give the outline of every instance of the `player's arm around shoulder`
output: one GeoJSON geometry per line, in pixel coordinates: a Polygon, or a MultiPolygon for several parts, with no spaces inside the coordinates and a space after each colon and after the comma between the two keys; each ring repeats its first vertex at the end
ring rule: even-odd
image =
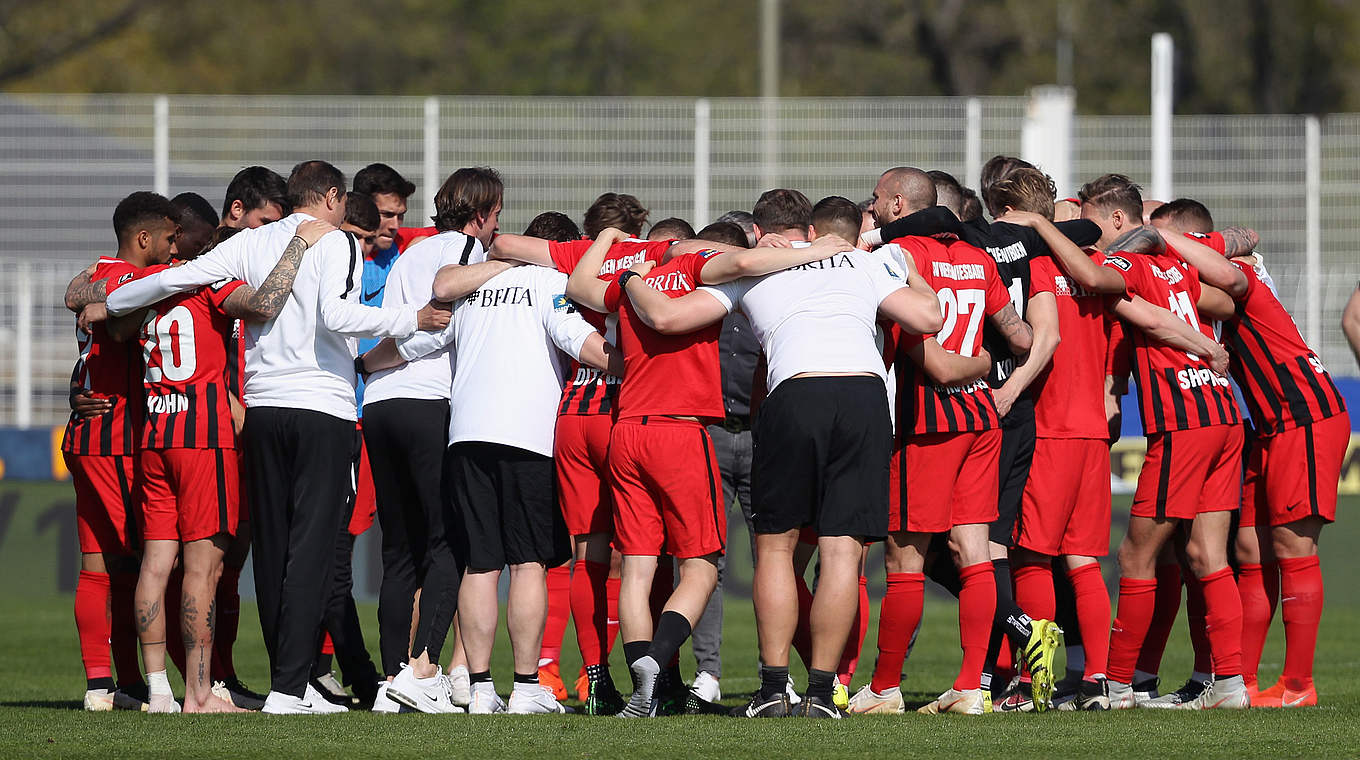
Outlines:
{"type": "Polygon", "coordinates": [[[294,236],[290,239],[277,263],[258,288],[243,284],[235,288],[222,304],[223,311],[229,316],[247,321],[265,322],[277,317],[288,297],[306,251],[313,246],[324,236],[337,228],[324,221],[312,219],[300,224],[294,236]]]}
{"type": "MultiPolygon", "coordinates": [[[[899,258],[893,257],[894,265],[884,257],[875,262],[879,266],[870,268],[870,278],[879,294],[878,312],[884,317],[892,320],[909,332],[917,334],[934,334],[943,327],[943,318],[937,294],[927,281],[917,271],[915,263],[910,256],[904,255],[899,258]],[[898,267],[905,267],[905,274],[898,267]]],[[[866,254],[871,260],[874,254],[866,254]]]]}

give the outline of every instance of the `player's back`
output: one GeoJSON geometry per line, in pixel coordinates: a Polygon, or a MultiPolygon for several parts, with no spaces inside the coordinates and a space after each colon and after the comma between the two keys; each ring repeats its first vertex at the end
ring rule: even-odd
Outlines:
{"type": "MultiPolygon", "coordinates": [[[[64,432],[62,450],[81,455],[121,455],[133,453],[138,447],[143,414],[141,386],[141,367],[135,339],[122,342],[114,340],[103,323],[95,323],[88,332],[77,327],[76,333],[79,355],[73,371],[73,384],[98,396],[108,397],[112,404],[111,411],[88,419],[72,413],[64,432]]],[[[110,279],[115,282],[135,277],[139,269],[128,261],[112,257],[101,257],[98,261],[91,280],[110,279]]]]}
{"type": "MultiPolygon", "coordinates": [[[[1033,381],[1032,392],[1035,404],[1036,434],[1040,437],[1105,439],[1108,434],[1105,407],[1106,358],[1109,353],[1111,320],[1108,316],[1106,296],[1088,291],[1069,277],[1048,257],[1031,261],[1031,294],[1042,292],[1052,293],[1055,299],[1061,340],[1048,367],[1033,381]]],[[[1103,253],[1087,250],[1097,263],[1103,261],[1103,253]]]]}

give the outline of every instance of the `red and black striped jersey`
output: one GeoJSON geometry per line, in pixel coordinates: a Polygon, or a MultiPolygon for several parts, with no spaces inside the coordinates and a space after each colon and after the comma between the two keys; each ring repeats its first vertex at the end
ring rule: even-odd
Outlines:
{"type": "Polygon", "coordinates": [[[235,368],[231,356],[238,339],[233,337],[234,319],[223,310],[223,304],[231,293],[244,284],[239,280],[227,280],[167,298],[150,308],[139,335],[144,369],[143,381],[146,403],[146,419],[142,440],[144,449],[192,448],[235,449],[235,437],[228,398],[229,376],[235,368]]]}
{"type": "MultiPolygon", "coordinates": [[[[114,456],[132,454],[138,449],[143,418],[141,383],[141,366],[136,341],[117,342],[108,334],[105,323],[97,323],[87,332],[77,327],[76,336],[80,354],[73,371],[72,384],[112,401],[112,410],[96,417],[84,418],[72,413],[63,436],[62,451],[78,455],[114,456]]],[[[141,270],[130,262],[112,257],[100,257],[91,280],[107,279],[109,288],[117,287],[118,282],[133,279],[141,270]]]]}
{"type": "MultiPolygon", "coordinates": [[[[954,238],[939,239],[913,236],[892,241],[911,257],[917,270],[936,291],[944,318],[944,326],[934,337],[945,350],[963,356],[977,356],[982,345],[984,319],[1001,311],[1010,303],[1009,296],[998,275],[993,259],[980,249],[954,238]]],[[[916,434],[955,432],[975,432],[998,428],[1000,423],[990,388],[984,378],[964,386],[946,387],[936,385],[907,355],[907,351],[929,336],[904,334],[900,338],[896,370],[899,382],[898,424],[901,429],[916,434]]]]}
{"type": "Polygon", "coordinates": [[[1307,346],[1294,321],[1271,290],[1259,279],[1253,267],[1239,260],[1231,260],[1245,275],[1248,283],[1247,291],[1238,298],[1235,315],[1223,324],[1222,337],[1231,354],[1230,372],[1241,391],[1256,432],[1266,436],[1327,418],[1346,410],[1344,399],[1317,355],[1307,346]]]}
{"type": "MultiPolygon", "coordinates": [[[[558,413],[566,415],[611,414],[614,410],[621,379],[572,359],[568,372],[558,413]]],[[[600,280],[614,281],[624,271],[644,261],[650,261],[659,264],[673,241],[652,241],[629,239],[615,243],[607,253],[599,274],[600,280]]],[[[569,275],[594,241],[587,239],[577,241],[549,243],[549,251],[556,269],[569,275]]],[[[590,309],[579,309],[581,315],[602,334],[609,343],[618,346],[618,314],[603,315],[590,309]]]]}
{"type": "MultiPolygon", "coordinates": [[[[1228,379],[1213,372],[1206,361],[1199,356],[1176,349],[1148,336],[1140,330],[1126,325],[1125,332],[1133,346],[1132,373],[1138,390],[1140,413],[1145,434],[1240,423],[1240,417],[1228,379]]],[[[1154,305],[1167,308],[1192,327],[1211,339],[1215,337],[1209,325],[1200,322],[1196,305],[1202,291],[1197,270],[1171,252],[1153,256],[1120,252],[1107,255],[1103,264],[1121,273],[1126,283],[1128,294],[1138,296],[1154,305]]]]}

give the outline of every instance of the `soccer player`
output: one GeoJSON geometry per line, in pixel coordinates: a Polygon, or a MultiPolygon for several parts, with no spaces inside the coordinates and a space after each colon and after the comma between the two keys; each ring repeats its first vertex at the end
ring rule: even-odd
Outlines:
{"type": "Polygon", "coordinates": [[[291,210],[285,178],[264,166],[251,166],[239,171],[227,186],[220,222],[221,226],[236,229],[252,229],[278,221],[291,210]]]}
{"type": "Polygon", "coordinates": [[[219,219],[211,204],[198,193],[186,192],[174,197],[171,202],[180,212],[179,231],[176,238],[177,257],[186,260],[195,257],[212,244],[213,233],[219,224],[219,219]]]}
{"type": "MultiPolygon", "coordinates": [[[[264,707],[265,712],[311,714],[345,710],[326,702],[308,682],[319,634],[325,594],[333,573],[331,555],[348,494],[351,460],[357,450],[354,355],[346,336],[375,335],[405,337],[420,329],[435,329],[447,324],[448,312],[433,306],[380,309],[356,303],[361,264],[356,243],[338,230],[323,237],[300,265],[290,294],[276,318],[260,325],[247,324],[246,442],[247,481],[255,526],[253,556],[263,635],[270,655],[272,689],[264,707]]],[[[116,316],[180,292],[227,278],[241,279],[258,288],[276,263],[286,238],[292,238],[299,223],[315,217],[338,225],[344,218],[344,175],[324,161],[306,161],[293,168],[288,184],[296,212],[279,222],[236,235],[194,261],[127,284],[110,296],[108,311],[116,316]]]]}
{"type": "Polygon", "coordinates": [[[1237,302],[1236,314],[1223,324],[1223,338],[1232,359],[1229,369],[1247,404],[1251,420],[1241,519],[1235,545],[1239,567],[1238,585],[1243,605],[1243,673],[1253,707],[1291,707],[1317,704],[1312,667],[1323,596],[1323,581],[1318,561],[1318,540],[1323,526],[1335,519],[1336,489],[1351,431],[1345,402],[1317,355],[1307,346],[1291,317],[1248,259],[1219,257],[1243,234],[1239,227],[1212,234],[1213,221],[1206,207],[1190,199],[1178,199],[1154,211],[1151,221],[1208,282],[1221,285],[1237,302]],[[1256,670],[1278,598],[1282,599],[1286,646],[1283,675],[1274,686],[1257,691],[1256,670]]]}

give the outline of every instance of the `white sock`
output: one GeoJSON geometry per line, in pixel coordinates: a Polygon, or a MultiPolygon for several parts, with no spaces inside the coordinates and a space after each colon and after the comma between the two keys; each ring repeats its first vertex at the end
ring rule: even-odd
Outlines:
{"type": "Polygon", "coordinates": [[[150,696],[168,696],[173,697],[173,693],[169,684],[166,670],[155,672],[146,673],[150,696]]]}
{"type": "Polygon", "coordinates": [[[463,677],[468,677],[469,673],[468,668],[462,664],[457,666],[454,666],[449,669],[449,676],[461,675],[463,677]]]}
{"type": "Polygon", "coordinates": [[[1158,677],[1156,673],[1149,673],[1139,670],[1135,670],[1134,679],[1133,683],[1141,683],[1158,677]]]}

